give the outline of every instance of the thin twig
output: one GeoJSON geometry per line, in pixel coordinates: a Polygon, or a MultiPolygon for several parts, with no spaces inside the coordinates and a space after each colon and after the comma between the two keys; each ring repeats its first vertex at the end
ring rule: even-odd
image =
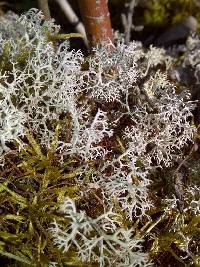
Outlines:
{"type": "Polygon", "coordinates": [[[181,167],[183,166],[194,151],[195,151],[196,144],[195,142],[190,150],[189,154],[184,158],[178,166],[174,173],[174,185],[175,195],[177,199],[177,206],[180,212],[183,212],[184,206],[184,191],[183,180],[183,176],[182,172],[180,172],[181,167]]]}
{"type": "Polygon", "coordinates": [[[129,4],[128,3],[127,14],[123,14],[121,15],[122,23],[124,28],[125,36],[125,43],[128,44],[129,44],[131,37],[132,21],[134,10],[134,8],[136,4],[136,0],[131,0],[129,4]]]}
{"type": "Polygon", "coordinates": [[[152,223],[150,227],[145,231],[145,235],[150,232],[151,232],[152,229],[165,218],[166,214],[167,213],[163,213],[154,223],[152,223]]]}
{"type": "Polygon", "coordinates": [[[189,154],[183,159],[177,168],[175,172],[176,174],[180,169],[185,163],[191,155],[195,150],[196,146],[196,144],[195,142],[190,150],[189,154]]]}
{"type": "Polygon", "coordinates": [[[85,28],[83,24],[79,19],[77,15],[75,13],[70,5],[67,0],[56,0],[56,1],[59,5],[62,10],[69,21],[72,25],[74,25],[75,30],[79,33],[84,37],[84,42],[86,46],[87,47],[88,47],[88,43],[86,35],[85,28]]]}
{"type": "Polygon", "coordinates": [[[44,15],[46,20],[50,20],[51,18],[49,7],[48,2],[48,0],[38,0],[38,6],[41,11],[42,9],[42,11],[44,15]]]}

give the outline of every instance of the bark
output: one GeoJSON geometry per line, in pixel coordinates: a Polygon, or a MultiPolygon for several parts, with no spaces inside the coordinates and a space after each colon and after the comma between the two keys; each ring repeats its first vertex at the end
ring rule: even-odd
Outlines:
{"type": "Polygon", "coordinates": [[[95,46],[99,44],[101,45],[106,43],[113,42],[113,34],[110,20],[110,16],[106,0],[78,0],[80,10],[83,22],[85,26],[86,32],[88,39],[90,47],[91,47],[95,46]]]}

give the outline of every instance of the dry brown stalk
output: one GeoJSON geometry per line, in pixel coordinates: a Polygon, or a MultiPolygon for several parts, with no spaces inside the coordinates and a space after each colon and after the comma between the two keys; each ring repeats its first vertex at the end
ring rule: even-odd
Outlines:
{"type": "Polygon", "coordinates": [[[52,19],[51,18],[50,11],[49,9],[48,0],[38,0],[38,6],[41,11],[42,9],[42,11],[44,15],[46,20],[52,19]]]}

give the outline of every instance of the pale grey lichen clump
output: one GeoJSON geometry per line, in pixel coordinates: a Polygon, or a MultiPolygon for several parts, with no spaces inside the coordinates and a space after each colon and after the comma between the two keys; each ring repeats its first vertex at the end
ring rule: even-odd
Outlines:
{"type": "Polygon", "coordinates": [[[133,230],[122,228],[119,215],[112,212],[111,210],[94,219],[89,217],[82,211],[77,211],[74,201],[70,199],[66,199],[64,203],[60,207],[60,211],[64,213],[66,218],[69,222],[69,226],[66,233],[66,229],[62,229],[62,225],[58,225],[56,221],[53,223],[50,230],[58,247],[65,252],[69,250],[71,246],[75,247],[77,251],[77,255],[85,262],[99,262],[99,266],[119,266],[150,266],[152,265],[147,263],[148,258],[147,254],[141,252],[141,239],[133,238],[133,230]]]}
{"type": "MultiPolygon", "coordinates": [[[[42,143],[48,144],[53,133],[47,127],[47,122],[51,120],[56,120],[62,112],[75,109],[74,97],[81,90],[76,87],[76,74],[80,69],[80,63],[83,59],[82,53],[78,52],[68,51],[68,42],[63,43],[55,50],[52,42],[47,42],[47,36],[44,32],[48,30],[48,35],[54,35],[58,33],[59,27],[55,26],[53,22],[44,22],[42,14],[32,10],[28,14],[24,15],[17,19],[19,25],[17,26],[21,32],[19,35],[10,36],[10,38],[3,38],[4,34],[1,35],[1,55],[4,55],[7,48],[8,52],[8,64],[10,64],[10,70],[5,72],[1,71],[1,87],[0,91],[1,97],[1,107],[0,105],[2,119],[1,120],[1,154],[8,150],[5,143],[17,139],[24,134],[26,126],[40,135],[42,143]],[[21,58],[25,57],[21,64],[19,62],[21,58]]],[[[5,24],[5,18],[1,23],[2,28],[4,23],[4,30],[9,31],[9,25],[5,24]]]]}
{"type": "Polygon", "coordinates": [[[92,56],[87,59],[88,66],[84,71],[83,64],[86,60],[81,52],[70,50],[68,40],[56,46],[52,40],[59,33],[59,28],[51,21],[45,22],[41,13],[34,9],[19,17],[10,15],[0,21],[1,34],[0,39],[0,56],[7,57],[6,62],[1,62],[0,87],[0,154],[2,159],[9,150],[9,143],[14,140],[20,143],[20,138],[24,136],[27,128],[36,134],[41,145],[47,146],[51,143],[54,131],[52,122],[59,121],[61,114],[68,114],[71,120],[70,139],[66,141],[60,136],[58,150],[63,161],[66,155],[76,155],[80,157],[84,166],[76,177],[77,182],[88,189],[81,195],[88,194],[91,185],[100,188],[104,205],[104,213],[95,218],[88,216],[85,211],[76,209],[76,200],[66,198],[59,211],[64,213],[69,226],[65,230],[57,221],[53,222],[50,229],[55,245],[62,249],[64,253],[73,248],[82,261],[93,261],[98,262],[100,266],[148,266],[148,254],[142,251],[143,237],[136,237],[131,229],[125,228],[121,222],[120,215],[113,210],[113,201],[116,199],[125,215],[127,220],[131,221],[135,218],[148,217],[148,211],[152,205],[148,197],[148,187],[151,182],[149,174],[156,169],[170,166],[174,160],[180,157],[182,148],[192,140],[195,129],[190,123],[191,114],[194,104],[188,100],[189,96],[187,92],[181,95],[176,94],[174,85],[167,80],[166,74],[156,70],[159,64],[169,64],[169,57],[165,55],[164,50],[153,48],[146,52],[140,43],[134,42],[127,46],[120,42],[116,46],[95,48],[92,56]],[[121,150],[115,151],[100,144],[105,139],[111,140],[114,134],[119,135],[121,144],[121,150]],[[90,161],[96,159],[104,159],[94,171],[86,184],[84,180],[90,161]],[[122,122],[128,116],[128,123],[124,126],[122,122]],[[93,108],[94,103],[99,105],[95,112],[93,108]],[[18,32],[14,32],[17,26],[18,32]],[[120,133],[116,131],[120,127],[120,133]]]}

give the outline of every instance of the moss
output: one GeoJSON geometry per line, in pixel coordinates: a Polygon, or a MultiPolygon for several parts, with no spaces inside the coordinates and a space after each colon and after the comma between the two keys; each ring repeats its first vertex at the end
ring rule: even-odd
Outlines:
{"type": "Polygon", "coordinates": [[[77,262],[74,266],[83,266],[78,259],[74,259],[73,251],[68,255],[63,256],[61,252],[54,246],[48,231],[51,222],[55,219],[59,222],[64,222],[63,216],[57,212],[57,208],[66,196],[70,196],[72,198],[76,197],[78,187],[73,180],[76,174],[76,168],[72,171],[65,167],[65,171],[58,160],[55,152],[57,147],[58,133],[59,126],[56,127],[54,139],[50,147],[45,154],[31,134],[27,132],[26,136],[28,141],[23,150],[16,156],[20,159],[18,163],[12,162],[12,157],[7,156],[7,160],[16,166],[6,173],[6,168],[4,171],[3,180],[0,186],[0,203],[1,209],[0,222],[0,254],[4,256],[19,262],[20,266],[48,266],[49,261],[55,261],[59,263],[59,266],[64,266],[64,262],[68,261],[77,262]]]}
{"type": "Polygon", "coordinates": [[[191,16],[195,16],[198,19],[200,13],[198,9],[195,5],[192,0],[151,0],[147,2],[143,15],[144,15],[143,20],[144,25],[148,26],[148,25],[163,27],[169,27],[169,25],[172,25],[183,20],[187,17],[193,15],[191,16]]]}

